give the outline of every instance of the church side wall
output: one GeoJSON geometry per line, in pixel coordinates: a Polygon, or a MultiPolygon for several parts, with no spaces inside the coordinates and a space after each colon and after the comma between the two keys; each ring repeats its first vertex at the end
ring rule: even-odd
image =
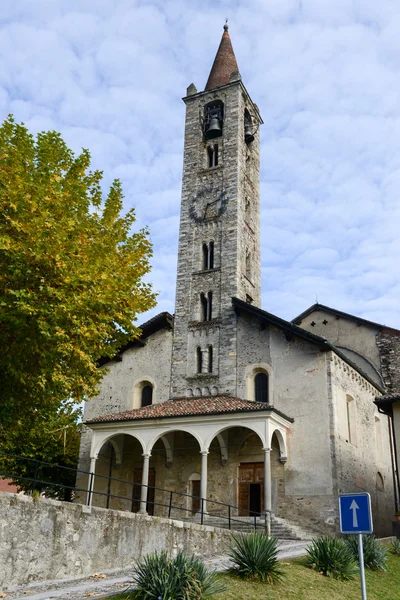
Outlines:
{"type": "Polygon", "coordinates": [[[378,394],[377,390],[353,369],[334,354],[330,366],[332,382],[333,417],[335,424],[335,468],[338,493],[369,492],[371,496],[375,532],[379,535],[390,535],[393,510],[393,485],[390,455],[389,425],[387,417],[378,413],[374,400],[378,394]]]}
{"type": "Polygon", "coordinates": [[[255,369],[262,369],[268,372],[270,385],[270,402],[288,416],[295,419],[288,436],[288,460],[284,472],[284,482],[279,482],[277,509],[279,515],[301,523],[306,527],[323,531],[328,530],[334,524],[335,504],[333,497],[332,468],[329,427],[329,408],[325,361],[325,353],[321,353],[318,348],[297,338],[287,341],[283,332],[274,327],[261,328],[259,322],[244,315],[238,318],[238,343],[237,350],[238,372],[237,392],[240,397],[249,398],[249,391],[255,369]]]}
{"type": "MultiPolygon", "coordinates": [[[[172,339],[172,331],[163,329],[148,337],[144,347],[135,347],[124,352],[120,362],[113,361],[103,367],[106,371],[102,381],[99,395],[86,401],[84,409],[84,421],[104,415],[126,411],[133,409],[133,392],[135,384],[143,380],[149,380],[153,385],[153,403],[163,402],[169,398],[169,383],[171,363],[172,339]]],[[[79,468],[86,471],[89,467],[90,461],[91,430],[84,425],[81,440],[79,468]]]]}
{"type": "Polygon", "coordinates": [[[271,349],[274,378],[274,389],[273,400],[275,407],[294,419],[288,440],[288,461],[285,467],[285,495],[283,499],[281,514],[287,518],[300,523],[305,527],[324,532],[334,532],[336,506],[332,473],[333,466],[331,452],[328,383],[326,368],[326,354],[313,345],[295,338],[291,341],[286,341],[284,333],[272,327],[271,336],[271,349]]]}

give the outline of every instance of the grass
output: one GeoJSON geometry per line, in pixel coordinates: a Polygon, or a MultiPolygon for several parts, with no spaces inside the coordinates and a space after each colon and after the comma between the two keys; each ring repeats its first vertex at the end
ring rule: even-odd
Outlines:
{"type": "MultiPolygon", "coordinates": [[[[273,585],[261,583],[247,582],[231,575],[221,575],[221,580],[226,584],[227,590],[221,594],[214,596],[212,600],[349,600],[360,600],[361,596],[360,587],[360,581],[358,575],[354,580],[345,582],[338,581],[322,576],[304,565],[305,560],[303,558],[283,563],[286,568],[287,577],[284,582],[273,585]]],[[[387,571],[382,573],[366,570],[366,580],[368,600],[400,600],[400,557],[389,554],[388,559],[387,571]]],[[[112,600],[128,600],[132,595],[127,594],[112,597],[112,600]]]]}

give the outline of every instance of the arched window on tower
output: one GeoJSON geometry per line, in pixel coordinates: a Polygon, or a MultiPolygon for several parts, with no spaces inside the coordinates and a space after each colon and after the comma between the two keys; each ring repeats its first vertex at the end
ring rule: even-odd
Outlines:
{"type": "Polygon", "coordinates": [[[210,345],[208,347],[208,372],[211,373],[213,372],[213,347],[214,346],[210,345]]]}
{"type": "Polygon", "coordinates": [[[209,291],[208,294],[208,307],[207,316],[207,320],[210,321],[212,320],[212,297],[213,295],[211,291],[209,291]]]}
{"type": "Polygon", "coordinates": [[[207,104],[204,108],[204,131],[205,139],[213,139],[222,135],[223,129],[223,118],[224,106],[221,100],[216,100],[207,104]]]}
{"type": "Polygon", "coordinates": [[[202,266],[203,270],[205,270],[209,268],[208,266],[209,264],[209,249],[207,244],[205,243],[203,243],[202,248],[202,266]]]}
{"type": "Polygon", "coordinates": [[[246,144],[250,144],[254,139],[254,133],[255,133],[252,119],[250,114],[248,110],[246,109],[245,108],[244,117],[244,137],[246,144]]]}
{"type": "Polygon", "coordinates": [[[219,153],[218,144],[212,144],[208,146],[207,150],[208,164],[208,168],[212,168],[218,166],[219,153]]]}
{"type": "Polygon", "coordinates": [[[210,290],[207,295],[207,296],[202,292],[200,295],[200,306],[201,310],[200,319],[202,321],[211,321],[212,319],[212,293],[210,290]]]}
{"type": "Polygon", "coordinates": [[[214,267],[214,243],[212,240],[209,245],[209,264],[208,268],[211,269],[215,268],[214,267]]]}
{"type": "Polygon", "coordinates": [[[200,347],[197,347],[196,350],[196,370],[198,374],[201,373],[202,373],[203,365],[203,360],[202,351],[200,347]]]}
{"type": "Polygon", "coordinates": [[[148,406],[152,404],[153,391],[153,387],[150,383],[146,383],[142,388],[141,397],[141,406],[143,407],[148,406]]]}
{"type": "Polygon", "coordinates": [[[258,402],[268,403],[269,399],[268,388],[268,375],[262,372],[256,374],[254,379],[255,397],[255,401],[258,402]]]}
{"type": "Polygon", "coordinates": [[[203,243],[202,248],[202,269],[204,270],[213,269],[214,267],[214,243],[212,240],[209,244],[205,243],[203,243]]]}
{"type": "Polygon", "coordinates": [[[207,321],[208,307],[208,302],[206,297],[204,293],[202,292],[200,295],[201,315],[201,320],[203,321],[207,321]]]}

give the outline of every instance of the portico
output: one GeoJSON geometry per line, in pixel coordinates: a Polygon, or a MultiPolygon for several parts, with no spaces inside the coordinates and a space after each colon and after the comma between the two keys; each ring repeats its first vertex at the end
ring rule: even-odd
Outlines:
{"type": "Polygon", "coordinates": [[[116,465],[129,462],[141,466],[140,506],[138,513],[147,514],[148,489],[151,458],[155,457],[156,487],[186,493],[193,489],[188,482],[200,479],[199,490],[203,512],[207,512],[207,499],[226,504],[236,504],[239,500],[238,469],[242,461],[245,465],[249,460],[263,460],[263,474],[261,478],[263,505],[260,510],[270,516],[272,508],[271,479],[271,452],[273,436],[279,446],[279,459],[283,466],[287,458],[287,434],[293,420],[271,406],[228,396],[222,397],[218,396],[209,398],[194,398],[173,400],[131,411],[102,417],[86,423],[92,431],[90,479],[95,484],[89,493],[90,502],[96,503],[96,469],[102,459],[102,450],[107,444],[111,444],[116,465]],[[128,448],[126,438],[134,441],[136,450],[124,458],[124,448],[128,448]],[[183,455],[186,464],[184,468],[179,465],[183,455]],[[210,479],[214,483],[209,486],[210,479]]]}

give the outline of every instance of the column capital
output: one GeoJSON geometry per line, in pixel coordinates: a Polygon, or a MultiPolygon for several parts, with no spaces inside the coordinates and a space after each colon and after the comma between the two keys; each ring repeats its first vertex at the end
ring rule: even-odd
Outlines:
{"type": "Polygon", "coordinates": [[[144,459],[148,459],[146,458],[150,459],[152,455],[151,455],[150,451],[149,453],[143,453],[142,455],[144,459]]]}
{"type": "Polygon", "coordinates": [[[269,448],[265,447],[263,449],[264,453],[271,452],[272,450],[272,448],[268,447],[269,448]]]}
{"type": "Polygon", "coordinates": [[[209,454],[209,450],[204,450],[199,452],[201,453],[199,454],[203,455],[207,455],[209,454]]]}

